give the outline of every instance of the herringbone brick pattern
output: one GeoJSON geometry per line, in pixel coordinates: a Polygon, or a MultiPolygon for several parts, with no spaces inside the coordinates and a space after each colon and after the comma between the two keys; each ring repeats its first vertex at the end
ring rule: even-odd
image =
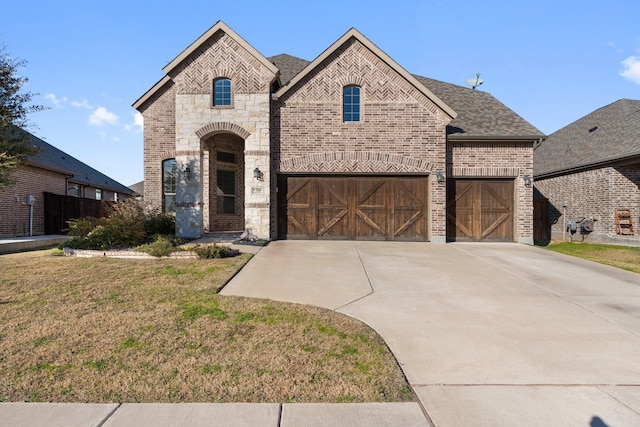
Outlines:
{"type": "Polygon", "coordinates": [[[224,32],[220,31],[203,44],[169,74],[177,85],[179,94],[212,94],[212,80],[218,77],[231,78],[233,94],[268,93],[273,74],[268,70],[255,58],[224,32]]]}
{"type": "Polygon", "coordinates": [[[304,172],[315,173],[334,172],[343,173],[347,172],[360,173],[413,173],[429,171],[434,168],[428,162],[418,158],[389,153],[377,152],[350,151],[352,152],[334,152],[316,153],[284,160],[279,164],[273,166],[281,172],[304,172]]]}
{"type": "Polygon", "coordinates": [[[299,103],[312,103],[341,102],[342,89],[345,85],[354,84],[361,86],[363,98],[369,103],[383,103],[387,104],[402,103],[417,103],[428,109],[434,115],[438,114],[438,107],[414,87],[402,76],[384,62],[366,47],[353,38],[335,51],[320,67],[302,79],[282,100],[299,103]]]}

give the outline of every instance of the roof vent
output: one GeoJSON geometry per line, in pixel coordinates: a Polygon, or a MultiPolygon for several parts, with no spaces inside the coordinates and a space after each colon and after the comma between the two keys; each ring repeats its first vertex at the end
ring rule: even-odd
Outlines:
{"type": "Polygon", "coordinates": [[[591,133],[595,131],[598,129],[598,126],[595,126],[593,127],[588,130],[590,134],[591,133]]]}

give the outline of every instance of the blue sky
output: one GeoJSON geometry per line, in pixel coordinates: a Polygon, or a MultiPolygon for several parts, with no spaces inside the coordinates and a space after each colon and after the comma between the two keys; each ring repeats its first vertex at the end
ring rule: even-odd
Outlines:
{"type": "Polygon", "coordinates": [[[126,185],[143,180],[143,137],[139,119],[130,105],[162,77],[162,68],[217,21],[222,20],[266,57],[284,53],[312,60],[350,28],[355,27],[411,73],[462,85],[479,71],[485,83],[477,89],[487,91],[545,133],[551,133],[594,110],[622,98],[640,99],[640,4],[637,0],[527,1],[433,1],[429,0],[363,1],[248,1],[240,2],[198,1],[171,2],[157,1],[18,1],[4,4],[0,40],[10,55],[29,62],[19,72],[30,79],[25,89],[40,94],[33,101],[50,108],[30,116],[34,134],[126,185]]]}

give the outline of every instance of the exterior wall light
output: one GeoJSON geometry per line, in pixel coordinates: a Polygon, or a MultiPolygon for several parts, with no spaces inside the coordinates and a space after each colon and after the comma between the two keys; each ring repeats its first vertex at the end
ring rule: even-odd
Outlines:
{"type": "Polygon", "coordinates": [[[253,172],[255,180],[262,181],[264,180],[264,175],[262,171],[257,167],[256,167],[253,172]]]}
{"type": "Polygon", "coordinates": [[[184,170],[185,176],[188,181],[191,177],[191,170],[189,166],[187,166],[184,170]]]}
{"type": "Polygon", "coordinates": [[[532,180],[530,176],[528,175],[524,175],[523,178],[525,187],[530,188],[532,185],[532,180]]]}
{"type": "Polygon", "coordinates": [[[445,178],[442,172],[438,171],[437,170],[436,175],[437,182],[441,184],[445,182],[445,178]]]}

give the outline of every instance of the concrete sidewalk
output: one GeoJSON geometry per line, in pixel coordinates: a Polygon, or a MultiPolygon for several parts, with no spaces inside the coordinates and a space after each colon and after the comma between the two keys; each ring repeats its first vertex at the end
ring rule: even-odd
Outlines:
{"type": "Polygon", "coordinates": [[[68,239],[68,236],[64,235],[40,235],[38,236],[19,237],[9,238],[0,238],[0,254],[10,253],[39,248],[56,245],[68,239]]]}
{"type": "Polygon", "coordinates": [[[245,427],[267,427],[330,426],[334,427],[409,426],[429,426],[418,403],[315,404],[270,404],[232,403],[222,404],[200,403],[169,404],[151,403],[129,404],[0,403],[0,426],[5,427],[49,427],[54,426],[77,427],[129,427],[142,426],[165,427],[245,427]]]}
{"type": "Polygon", "coordinates": [[[436,426],[528,426],[551,425],[575,426],[640,425],[640,275],[557,254],[538,248],[514,244],[456,244],[440,245],[388,242],[329,242],[277,241],[262,250],[221,293],[311,304],[328,308],[359,318],[379,332],[395,355],[430,418],[436,426]]]}

